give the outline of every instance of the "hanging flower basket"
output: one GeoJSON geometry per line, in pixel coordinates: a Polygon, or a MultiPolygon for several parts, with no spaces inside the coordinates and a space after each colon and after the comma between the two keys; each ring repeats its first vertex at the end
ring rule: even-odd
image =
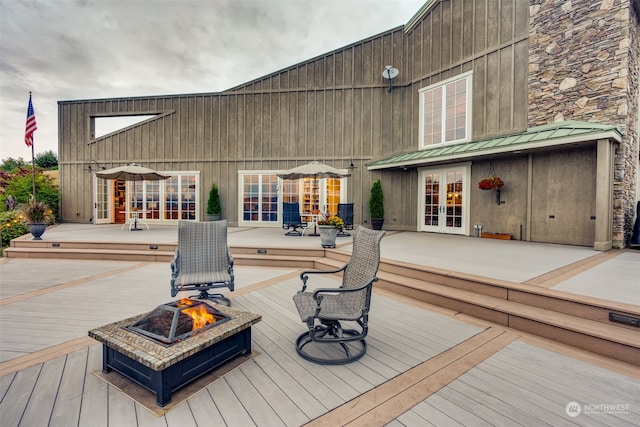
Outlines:
{"type": "Polygon", "coordinates": [[[490,190],[499,189],[503,187],[504,183],[502,179],[498,177],[487,177],[478,182],[478,187],[482,190],[490,190]]]}

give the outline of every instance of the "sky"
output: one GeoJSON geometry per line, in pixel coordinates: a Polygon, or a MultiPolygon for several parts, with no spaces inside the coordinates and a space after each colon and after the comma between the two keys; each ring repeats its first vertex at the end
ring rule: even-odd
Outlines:
{"type": "Polygon", "coordinates": [[[427,0],[130,0],[0,0],[0,159],[21,158],[31,162],[31,150],[24,142],[27,105],[31,90],[38,129],[34,135],[35,155],[48,151],[58,152],[57,101],[67,100],[219,92],[407,23],[427,0]]]}

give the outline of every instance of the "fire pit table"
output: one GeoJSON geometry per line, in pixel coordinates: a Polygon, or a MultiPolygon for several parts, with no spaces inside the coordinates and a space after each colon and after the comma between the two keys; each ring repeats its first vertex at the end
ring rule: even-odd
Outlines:
{"type": "MultiPolygon", "coordinates": [[[[103,343],[103,372],[116,371],[151,391],[156,393],[156,403],[160,406],[164,406],[170,402],[172,392],[218,367],[237,356],[251,354],[251,326],[261,320],[261,315],[237,310],[205,301],[198,301],[196,305],[205,304],[208,310],[216,313],[221,320],[200,330],[195,330],[190,334],[184,334],[170,344],[139,332],[135,326],[145,322],[155,311],[106,325],[89,331],[89,336],[103,343]]],[[[176,301],[156,308],[166,307],[170,311],[177,312],[181,309],[176,301]]],[[[173,324],[178,323],[177,317],[173,324]]]]}

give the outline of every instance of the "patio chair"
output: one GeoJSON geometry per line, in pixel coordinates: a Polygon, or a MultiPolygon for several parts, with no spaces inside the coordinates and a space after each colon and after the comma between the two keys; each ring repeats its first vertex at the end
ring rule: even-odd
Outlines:
{"type": "Polygon", "coordinates": [[[338,212],[337,216],[338,216],[343,220],[345,225],[343,229],[338,233],[338,236],[350,236],[350,233],[348,233],[344,230],[353,230],[354,212],[354,203],[339,203],[338,206],[338,212]]]}
{"type": "Polygon", "coordinates": [[[178,224],[178,246],[171,264],[171,294],[174,298],[180,291],[199,291],[198,295],[191,296],[200,299],[208,299],[229,306],[231,301],[220,293],[209,293],[208,289],[225,288],[234,291],[234,281],[233,260],[227,242],[227,220],[206,222],[186,221],[180,220],[178,224]]]}
{"type": "Polygon", "coordinates": [[[306,323],[309,330],[299,336],[296,342],[296,349],[299,355],[305,359],[319,364],[332,365],[351,363],[363,357],[366,352],[365,338],[368,332],[368,319],[373,283],[378,280],[376,276],[380,258],[380,242],[385,232],[359,227],[354,234],[352,255],[349,263],[337,270],[325,271],[305,271],[301,273],[302,289],[292,298],[302,320],[306,323]],[[306,291],[309,276],[315,274],[330,274],[342,272],[342,285],[336,288],[318,288],[311,292],[306,291]],[[305,347],[311,343],[319,344],[305,347]]]}
{"type": "Polygon", "coordinates": [[[307,223],[302,221],[300,213],[300,207],[298,202],[292,203],[283,202],[283,220],[282,227],[287,230],[292,229],[284,234],[287,236],[302,236],[302,232],[297,229],[301,228],[305,228],[307,225],[307,223]]]}

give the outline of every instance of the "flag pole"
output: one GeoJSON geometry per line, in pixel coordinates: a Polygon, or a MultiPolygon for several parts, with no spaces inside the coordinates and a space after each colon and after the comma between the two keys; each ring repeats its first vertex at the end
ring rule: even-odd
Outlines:
{"type": "Polygon", "coordinates": [[[35,169],[35,160],[34,141],[33,134],[37,127],[35,117],[35,112],[33,108],[32,101],[32,93],[33,92],[29,91],[29,101],[27,111],[27,118],[25,132],[25,143],[31,147],[32,161],[32,197],[36,200],[36,192],[35,169]]]}
{"type": "Polygon", "coordinates": [[[32,162],[32,189],[33,199],[36,200],[36,189],[35,168],[35,160],[34,149],[34,145],[33,142],[31,146],[32,162]]]}

